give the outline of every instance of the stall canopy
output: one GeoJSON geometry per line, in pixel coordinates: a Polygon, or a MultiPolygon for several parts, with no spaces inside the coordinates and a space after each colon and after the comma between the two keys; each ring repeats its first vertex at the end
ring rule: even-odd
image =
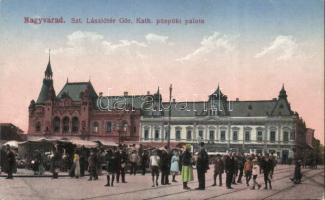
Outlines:
{"type": "Polygon", "coordinates": [[[96,140],[98,141],[93,141],[95,142],[105,146],[117,146],[119,145],[114,142],[110,141],[100,141],[96,140]]]}
{"type": "Polygon", "coordinates": [[[76,139],[70,139],[67,141],[68,140],[64,140],[62,141],[70,142],[78,147],[82,147],[83,146],[87,148],[94,148],[98,146],[96,142],[86,140],[76,139]]]}
{"type": "Polygon", "coordinates": [[[15,140],[10,140],[12,141],[9,141],[3,144],[4,146],[9,145],[11,147],[18,148],[18,146],[20,142],[19,142],[15,140]]]}

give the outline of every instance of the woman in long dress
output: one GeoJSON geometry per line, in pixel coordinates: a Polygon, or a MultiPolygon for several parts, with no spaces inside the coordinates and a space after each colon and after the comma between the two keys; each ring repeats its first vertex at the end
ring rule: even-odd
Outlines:
{"type": "Polygon", "coordinates": [[[172,178],[172,182],[178,182],[175,179],[176,175],[180,174],[179,173],[179,157],[178,152],[176,149],[174,152],[174,155],[172,156],[171,163],[170,171],[172,175],[173,179],[172,178]]]}
{"type": "Polygon", "coordinates": [[[192,160],[192,156],[190,152],[191,146],[190,144],[187,144],[184,152],[182,155],[181,164],[182,162],[182,167],[181,174],[183,185],[183,189],[185,189],[187,190],[191,188],[187,186],[187,183],[194,180],[193,175],[192,160]]]}
{"type": "Polygon", "coordinates": [[[76,151],[74,154],[73,160],[75,168],[74,171],[75,177],[78,178],[80,177],[80,158],[78,153],[76,151]]]}

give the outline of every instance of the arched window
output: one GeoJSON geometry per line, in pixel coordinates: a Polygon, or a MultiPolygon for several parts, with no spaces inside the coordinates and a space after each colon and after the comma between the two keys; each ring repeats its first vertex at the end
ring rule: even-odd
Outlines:
{"type": "Polygon", "coordinates": [[[100,124],[96,121],[94,122],[93,123],[93,131],[94,133],[98,133],[99,125],[100,124]]]}
{"type": "Polygon", "coordinates": [[[60,118],[59,117],[55,117],[53,120],[53,131],[56,132],[60,132],[60,118]]]}
{"type": "Polygon", "coordinates": [[[69,132],[70,128],[69,126],[70,120],[68,117],[64,117],[63,120],[63,132],[65,133],[69,132]]]}
{"type": "Polygon", "coordinates": [[[36,132],[40,132],[41,130],[41,123],[39,120],[37,123],[36,121],[35,128],[36,132]]]}
{"type": "Polygon", "coordinates": [[[77,132],[79,131],[79,121],[78,117],[73,117],[72,120],[72,132],[76,133],[77,132]]]}

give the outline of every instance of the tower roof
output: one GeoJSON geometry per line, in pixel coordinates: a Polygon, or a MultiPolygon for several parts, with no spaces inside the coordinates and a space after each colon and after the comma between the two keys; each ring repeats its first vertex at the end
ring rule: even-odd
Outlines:
{"type": "Polygon", "coordinates": [[[50,50],[49,53],[49,59],[45,72],[45,77],[52,77],[53,74],[51,66],[50,57],[50,50]]]}
{"type": "Polygon", "coordinates": [[[282,88],[283,89],[281,89],[279,94],[279,98],[287,98],[286,89],[285,91],[284,85],[283,83],[282,88]]]}

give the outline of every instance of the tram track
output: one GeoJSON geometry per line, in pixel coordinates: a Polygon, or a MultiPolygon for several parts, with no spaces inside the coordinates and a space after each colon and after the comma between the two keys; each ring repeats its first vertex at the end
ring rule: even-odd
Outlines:
{"type": "MultiPolygon", "coordinates": [[[[295,187],[297,185],[293,184],[291,186],[284,188],[269,195],[261,199],[262,200],[269,199],[269,198],[274,196],[285,191],[287,191],[295,187]]],[[[311,176],[306,176],[301,179],[309,179],[314,177],[322,173],[325,173],[322,171],[320,172],[319,172],[311,176]]]]}
{"type": "MultiPolygon", "coordinates": [[[[178,186],[182,186],[182,183],[178,184],[175,184],[171,185],[163,186],[156,188],[146,188],[135,190],[125,192],[121,193],[116,193],[104,195],[90,197],[79,199],[82,200],[89,200],[99,198],[103,198],[128,194],[141,192],[154,190],[161,189],[165,189],[174,187],[178,186]]],[[[155,199],[158,198],[167,196],[180,194],[192,191],[194,190],[185,190],[180,192],[175,193],[167,194],[156,197],[148,198],[144,198],[143,200],[155,199]]],[[[284,168],[276,170],[273,176],[275,175],[284,173],[292,171],[292,169],[291,167],[287,167],[285,168],[284,168]]],[[[205,180],[208,182],[213,180],[212,178],[205,180]]],[[[190,183],[198,183],[198,181],[194,181],[190,183]]],[[[211,186],[207,186],[207,188],[213,187],[211,186]]],[[[288,177],[291,176],[290,174],[288,177]]]]}
{"type": "MultiPolygon", "coordinates": [[[[245,191],[243,190],[247,190],[250,188],[243,188],[239,189],[235,189],[234,191],[232,191],[225,193],[213,196],[203,199],[203,200],[207,200],[214,199],[219,197],[228,195],[232,194],[236,192],[245,191]]],[[[292,174],[290,174],[288,175],[280,178],[274,179],[272,181],[273,185],[274,183],[274,182],[278,181],[292,177],[292,174]]],[[[304,174],[314,171],[310,169],[303,172],[306,173],[304,174]]],[[[293,183],[292,185],[288,187],[288,188],[296,186],[293,183]]],[[[319,172],[314,175],[311,176],[315,176],[323,172],[319,172]]],[[[287,189],[282,189],[282,191],[284,191],[287,189]]],[[[275,192],[277,193],[280,191],[275,192]]],[[[266,197],[262,198],[265,199],[265,198],[266,197]]]]}
{"type": "MultiPolygon", "coordinates": [[[[245,187],[245,188],[230,190],[232,191],[221,194],[213,196],[206,198],[202,199],[204,200],[207,200],[216,198],[222,196],[228,195],[233,193],[238,192],[249,189],[245,187]]],[[[172,193],[167,194],[153,197],[141,199],[144,200],[148,200],[160,198],[167,197],[169,196],[182,194],[187,192],[194,191],[192,190],[188,190],[184,191],[172,193]]],[[[273,178],[273,182],[285,179],[293,176],[290,174],[288,175],[280,178],[274,179],[273,178]]],[[[311,171],[313,170],[307,170],[309,171],[305,171],[306,174],[311,171]]],[[[281,172],[279,173],[273,173],[276,174],[281,174],[285,172],[281,172]]],[[[205,188],[210,188],[213,186],[208,186],[205,188]]]]}

